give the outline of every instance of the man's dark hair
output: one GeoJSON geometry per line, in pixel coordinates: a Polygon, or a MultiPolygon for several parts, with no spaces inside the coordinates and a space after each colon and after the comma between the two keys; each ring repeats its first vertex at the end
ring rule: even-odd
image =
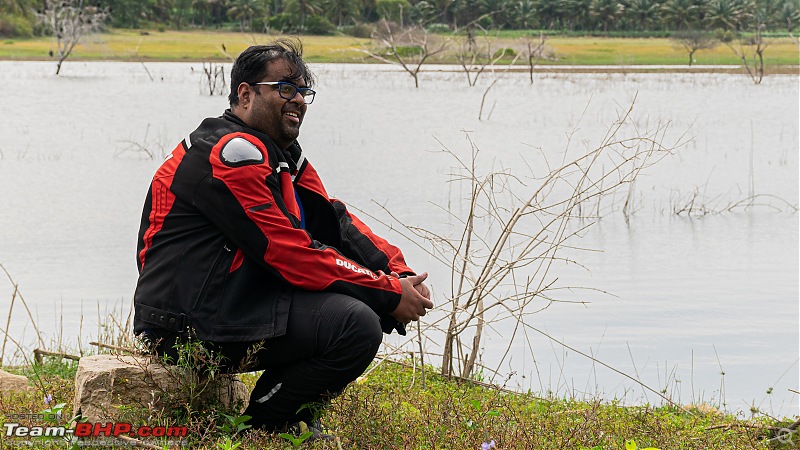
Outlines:
{"type": "Polygon", "coordinates": [[[289,78],[294,79],[302,79],[308,87],[312,87],[314,79],[312,74],[302,59],[303,47],[299,40],[285,39],[280,39],[270,44],[252,46],[243,51],[237,58],[231,71],[231,91],[229,95],[229,102],[231,106],[237,105],[239,100],[238,95],[238,87],[242,82],[251,83],[260,82],[267,73],[267,63],[279,59],[283,59],[289,62],[293,67],[293,71],[289,78]]]}

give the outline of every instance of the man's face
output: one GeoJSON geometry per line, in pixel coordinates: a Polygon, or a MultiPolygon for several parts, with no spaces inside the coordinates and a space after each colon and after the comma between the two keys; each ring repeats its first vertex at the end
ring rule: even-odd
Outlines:
{"type": "MultiPolygon", "coordinates": [[[[266,134],[282,149],[286,148],[297,138],[307,107],[303,96],[298,93],[289,101],[280,96],[277,85],[257,85],[250,88],[254,90],[251,100],[250,110],[246,122],[249,126],[266,134]]],[[[294,68],[291,63],[283,59],[278,59],[268,63],[265,77],[261,82],[270,82],[281,81],[290,82],[299,87],[306,87],[305,82],[301,79],[295,79],[289,78],[294,68]]]]}

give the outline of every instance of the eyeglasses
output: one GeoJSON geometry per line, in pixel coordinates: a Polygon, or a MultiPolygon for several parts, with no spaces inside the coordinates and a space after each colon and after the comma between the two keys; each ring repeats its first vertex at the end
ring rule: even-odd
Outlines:
{"type": "Polygon", "coordinates": [[[294,84],[289,82],[280,81],[278,82],[267,82],[247,83],[252,86],[257,85],[277,85],[277,89],[282,99],[289,100],[293,99],[298,92],[304,99],[306,104],[311,104],[313,101],[316,93],[313,89],[305,87],[299,87],[294,84]]]}

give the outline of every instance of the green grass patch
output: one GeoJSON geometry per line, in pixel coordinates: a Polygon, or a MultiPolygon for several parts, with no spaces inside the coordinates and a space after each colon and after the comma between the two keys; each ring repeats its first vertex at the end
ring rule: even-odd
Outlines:
{"type": "MultiPolygon", "coordinates": [[[[281,36],[219,31],[198,31],[112,30],[111,32],[93,35],[84,39],[75,49],[71,59],[76,60],[166,61],[227,61],[249,45],[266,43],[281,36]]],[[[667,38],[568,36],[552,36],[546,41],[553,59],[539,61],[544,65],[687,65],[688,53],[675,41],[667,38]]],[[[330,63],[377,63],[358,50],[375,44],[369,39],[340,35],[336,36],[302,36],[307,60],[311,62],[330,63]]],[[[50,60],[49,52],[55,50],[55,41],[51,38],[18,39],[0,47],[0,59],[29,60],[50,60]]],[[[765,61],[768,66],[800,64],[800,50],[792,38],[768,38],[769,44],[765,53],[765,61]]],[[[695,53],[696,64],[711,65],[739,65],[740,61],[726,45],[720,43],[716,48],[695,53]]],[[[521,54],[523,36],[532,35],[531,31],[504,31],[492,37],[492,49],[509,48],[521,54]]],[[[430,59],[431,63],[458,63],[452,47],[449,51],[430,59]]],[[[516,64],[525,64],[522,57],[516,64]]],[[[381,49],[373,48],[378,53],[384,53],[381,49]]]]}
{"type": "MultiPolygon", "coordinates": [[[[302,444],[303,448],[324,449],[380,449],[397,448],[420,449],[480,449],[482,444],[494,441],[496,449],[583,449],[600,450],[625,449],[625,441],[634,439],[639,448],[652,447],[660,449],[785,449],[798,447],[767,444],[778,428],[787,425],[766,419],[745,421],[710,408],[684,410],[676,407],[648,406],[627,407],[612,401],[579,401],[567,398],[542,397],[479,386],[474,383],[443,378],[428,366],[424,381],[421,370],[390,362],[385,362],[367,376],[353,384],[324,411],[321,419],[338,438],[340,442],[318,442],[302,444]]],[[[140,425],[187,426],[190,431],[186,448],[208,449],[229,448],[290,448],[289,440],[279,435],[250,430],[232,433],[241,419],[220,412],[206,411],[189,416],[143,410],[140,425]]],[[[49,405],[64,403],[62,414],[65,419],[71,417],[74,391],[74,363],[62,364],[52,361],[36,369],[23,368],[22,372],[35,371],[37,375],[29,391],[0,395],[0,418],[5,419],[8,414],[38,412],[45,409],[44,399],[50,394],[49,405]]],[[[42,438],[28,438],[34,444],[25,448],[51,448],[52,443],[42,438]]],[[[259,374],[242,374],[243,381],[252,388],[259,374]]],[[[30,419],[22,425],[48,425],[30,419]]],[[[5,438],[5,444],[13,447],[15,438],[5,438]]]]}

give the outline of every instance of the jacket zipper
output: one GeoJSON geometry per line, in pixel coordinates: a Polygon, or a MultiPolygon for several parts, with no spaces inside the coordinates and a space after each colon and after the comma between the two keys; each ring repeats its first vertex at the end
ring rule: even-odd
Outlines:
{"type": "Polygon", "coordinates": [[[229,253],[232,251],[226,243],[219,252],[213,264],[207,277],[204,282],[200,292],[198,296],[192,309],[192,312],[194,312],[205,295],[209,285],[214,275],[219,264],[226,252],[229,253]]]}

